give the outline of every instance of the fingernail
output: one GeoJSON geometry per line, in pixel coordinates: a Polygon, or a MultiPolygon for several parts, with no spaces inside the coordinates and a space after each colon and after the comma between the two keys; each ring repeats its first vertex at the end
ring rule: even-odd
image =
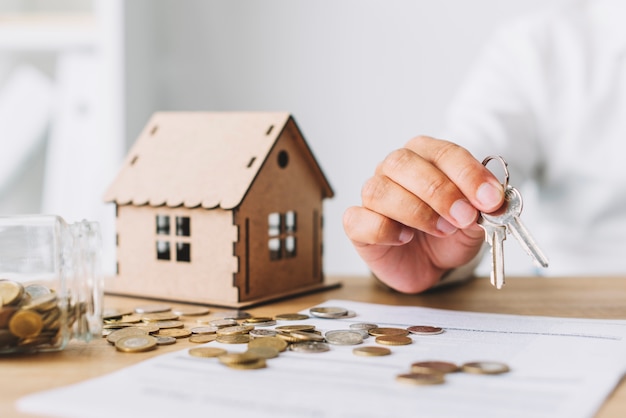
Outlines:
{"type": "Polygon", "coordinates": [[[414,230],[409,228],[403,228],[399,236],[399,241],[402,243],[406,243],[410,242],[413,238],[414,234],[414,230]]]}
{"type": "Polygon", "coordinates": [[[463,199],[459,199],[453,203],[450,209],[450,214],[457,222],[461,227],[465,227],[473,223],[476,218],[477,214],[477,210],[472,206],[467,201],[463,199]]]}
{"type": "Polygon", "coordinates": [[[442,232],[446,235],[450,235],[456,232],[457,228],[442,217],[440,217],[437,222],[437,229],[442,232]]]}
{"type": "Polygon", "coordinates": [[[484,183],[480,185],[477,191],[476,196],[479,202],[487,209],[495,208],[501,201],[503,192],[501,186],[496,186],[491,183],[484,183]]]}

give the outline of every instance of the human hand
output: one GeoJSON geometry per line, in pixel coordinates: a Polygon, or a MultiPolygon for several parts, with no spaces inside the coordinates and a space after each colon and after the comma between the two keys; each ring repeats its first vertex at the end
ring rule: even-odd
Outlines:
{"type": "Polygon", "coordinates": [[[503,188],[498,179],[465,149],[451,142],[420,136],[409,141],[404,148],[393,151],[378,166],[373,177],[366,181],[361,191],[362,205],[348,208],[343,217],[344,230],[361,257],[376,276],[390,287],[405,293],[418,293],[431,287],[438,282],[446,271],[465,264],[476,256],[484,240],[484,231],[476,222],[480,211],[488,213],[497,210],[504,202],[503,188]]]}

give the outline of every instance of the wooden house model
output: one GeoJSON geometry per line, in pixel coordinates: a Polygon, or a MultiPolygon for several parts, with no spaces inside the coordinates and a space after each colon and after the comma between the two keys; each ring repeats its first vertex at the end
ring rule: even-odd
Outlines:
{"type": "Polygon", "coordinates": [[[327,287],[323,272],[323,198],[333,197],[333,191],[291,115],[287,113],[252,112],[160,112],[154,114],[130,151],[120,171],[106,193],[105,200],[116,204],[117,252],[117,275],[105,288],[110,293],[231,307],[243,307],[274,299],[327,287]]]}

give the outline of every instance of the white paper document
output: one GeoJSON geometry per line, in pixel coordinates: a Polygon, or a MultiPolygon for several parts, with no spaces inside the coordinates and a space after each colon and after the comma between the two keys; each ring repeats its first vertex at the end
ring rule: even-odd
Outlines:
{"type": "MultiPolygon", "coordinates": [[[[414,325],[430,325],[444,328],[445,332],[435,335],[411,335],[413,344],[389,347],[393,354],[381,357],[363,357],[352,354],[353,346],[332,346],[329,352],[313,354],[286,351],[277,358],[268,360],[268,368],[256,370],[234,370],[223,365],[215,358],[199,358],[190,356],[187,349],[159,356],[106,376],[63,388],[27,396],[17,401],[20,411],[60,417],[94,418],[219,416],[224,417],[309,417],[313,418],[448,417],[592,417],[618,383],[626,369],[626,321],[558,318],[475,313],[414,307],[387,306],[332,299],[320,306],[337,306],[355,311],[356,317],[344,319],[311,319],[303,321],[279,321],[278,325],[298,323],[314,324],[321,331],[348,329],[351,323],[370,322],[382,327],[406,327],[414,325]],[[499,375],[482,375],[459,372],[446,375],[446,383],[429,386],[412,386],[396,382],[396,375],[409,372],[412,362],[440,360],[461,364],[472,361],[499,361],[508,364],[512,371],[499,375]]],[[[230,345],[211,342],[209,346],[221,347],[231,351],[245,351],[246,345],[230,345]]],[[[377,345],[371,336],[362,345],[377,345]]]]}

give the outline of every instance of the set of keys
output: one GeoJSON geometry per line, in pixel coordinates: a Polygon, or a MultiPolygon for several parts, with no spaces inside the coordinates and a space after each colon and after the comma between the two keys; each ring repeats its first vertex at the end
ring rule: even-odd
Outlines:
{"type": "Polygon", "coordinates": [[[520,219],[523,203],[521,193],[516,189],[508,184],[509,174],[506,161],[501,156],[488,156],[482,163],[485,167],[488,162],[495,159],[501,162],[505,171],[504,190],[504,204],[496,211],[488,214],[481,212],[478,223],[485,231],[485,240],[491,247],[492,264],[491,277],[491,282],[497,289],[501,289],[505,282],[504,271],[504,251],[503,244],[508,232],[514,236],[523,248],[533,259],[537,265],[546,268],[548,264],[548,260],[536,243],[520,219]]]}

